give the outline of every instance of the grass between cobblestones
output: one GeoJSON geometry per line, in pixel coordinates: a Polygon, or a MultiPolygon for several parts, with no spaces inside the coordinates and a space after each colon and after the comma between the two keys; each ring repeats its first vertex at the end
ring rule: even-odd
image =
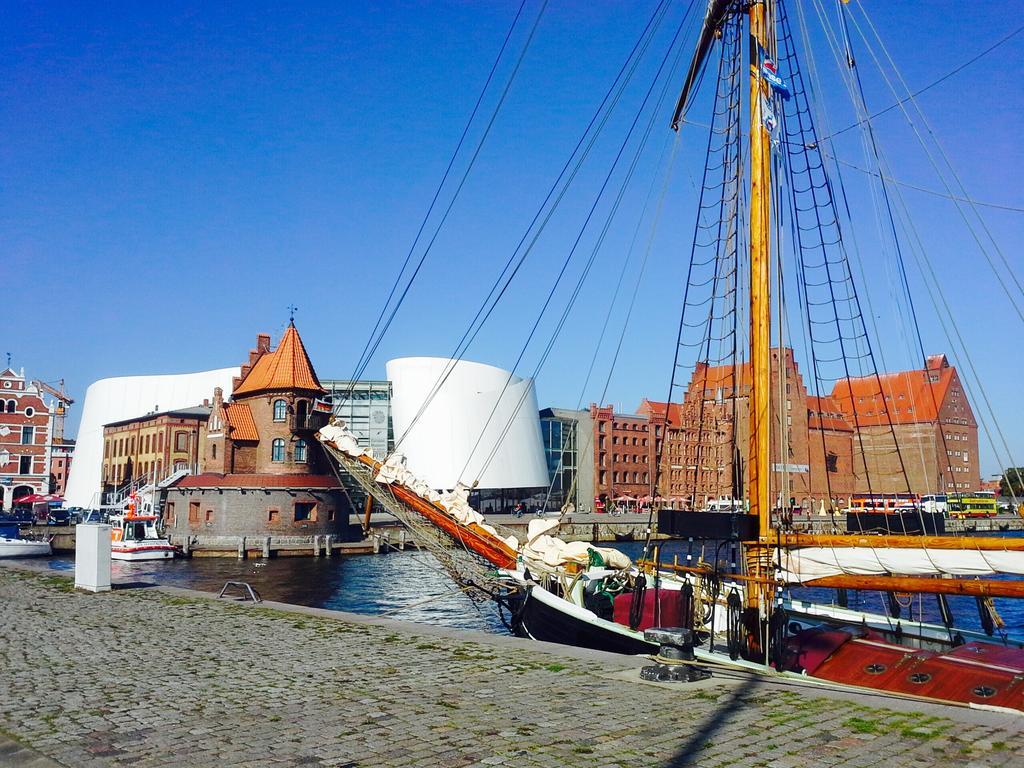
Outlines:
{"type": "Polygon", "coordinates": [[[0,739],[16,740],[67,766],[267,765],[370,766],[510,766],[525,768],[700,765],[709,768],[793,768],[797,766],[874,765],[921,768],[967,762],[976,767],[1021,765],[1024,745],[1019,728],[972,724],[909,709],[898,711],[767,686],[758,680],[697,689],[646,685],[618,677],[624,666],[555,655],[539,647],[490,644],[477,636],[437,638],[412,626],[402,629],[147,590],[125,590],[95,595],[76,592],[66,578],[0,569],[0,739]]]}

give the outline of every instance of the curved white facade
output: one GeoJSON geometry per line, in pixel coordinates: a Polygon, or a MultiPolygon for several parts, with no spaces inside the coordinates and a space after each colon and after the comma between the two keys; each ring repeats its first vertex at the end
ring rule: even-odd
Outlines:
{"type": "Polygon", "coordinates": [[[451,361],[445,358],[409,357],[389,361],[386,366],[387,376],[392,382],[392,417],[397,450],[407,456],[409,469],[436,489],[451,489],[460,481],[470,485],[477,479],[481,489],[536,487],[546,487],[549,481],[544,455],[536,396],[532,380],[510,375],[508,371],[478,363],[459,360],[440,390],[428,404],[407,435],[405,433],[451,361]]]}
{"type": "Polygon", "coordinates": [[[155,410],[164,411],[200,405],[204,399],[212,399],[214,387],[221,387],[230,394],[233,378],[240,374],[239,366],[209,371],[185,374],[118,377],[98,380],[89,386],[86,392],[73,460],[66,487],[65,498],[69,506],[87,507],[101,487],[103,452],[103,425],[142,416],[155,410]]]}

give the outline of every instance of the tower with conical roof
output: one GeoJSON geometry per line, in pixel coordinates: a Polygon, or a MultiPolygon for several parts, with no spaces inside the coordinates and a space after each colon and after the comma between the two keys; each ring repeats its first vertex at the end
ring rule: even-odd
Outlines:
{"type": "Polygon", "coordinates": [[[325,394],[294,322],[290,321],[277,347],[272,350],[270,335],[260,333],[246,363],[242,366],[228,398],[220,388],[214,391],[211,415],[202,441],[200,473],[181,479],[167,497],[172,506],[174,531],[220,535],[290,535],[342,534],[347,527],[349,503],[314,435],[328,420],[331,408],[321,400],[325,394]],[[187,509],[187,516],[177,509],[179,501],[187,509]]]}

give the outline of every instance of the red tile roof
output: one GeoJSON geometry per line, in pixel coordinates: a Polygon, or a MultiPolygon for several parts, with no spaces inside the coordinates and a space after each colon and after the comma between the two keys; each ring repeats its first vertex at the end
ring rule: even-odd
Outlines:
{"type": "Polygon", "coordinates": [[[234,403],[224,406],[225,421],[228,425],[230,431],[229,435],[232,440],[241,441],[259,441],[259,433],[248,404],[244,403],[234,403]]]}
{"type": "Polygon", "coordinates": [[[197,475],[187,475],[177,482],[173,487],[192,488],[327,488],[335,489],[342,487],[335,477],[326,475],[287,474],[281,475],[204,473],[197,475]]]}
{"type": "Polygon", "coordinates": [[[255,394],[270,391],[302,391],[320,394],[326,393],[318,379],[299,335],[293,324],[289,324],[276,350],[263,353],[234,391],[234,396],[255,394]]]}
{"type": "Polygon", "coordinates": [[[937,421],[937,410],[941,408],[956,374],[954,368],[933,366],[933,360],[929,357],[929,369],[885,374],[841,380],[834,387],[832,398],[850,423],[861,426],[888,425],[890,418],[893,424],[907,424],[937,421]]]}
{"type": "Polygon", "coordinates": [[[669,403],[653,401],[645,398],[637,409],[637,413],[645,415],[649,417],[654,416],[666,417],[667,412],[667,422],[669,426],[679,426],[682,422],[681,416],[682,410],[682,405],[678,403],[669,403]]]}

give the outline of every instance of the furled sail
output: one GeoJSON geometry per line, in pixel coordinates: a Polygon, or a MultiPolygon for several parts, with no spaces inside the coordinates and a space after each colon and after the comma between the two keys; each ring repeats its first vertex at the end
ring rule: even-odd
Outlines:
{"type": "Polygon", "coordinates": [[[776,561],[781,563],[780,578],[790,583],[801,583],[839,575],[876,576],[886,575],[983,577],[998,574],[1024,575],[1024,551],[983,551],[963,549],[891,548],[859,547],[842,548],[808,547],[791,550],[776,550],[776,561]]]}

